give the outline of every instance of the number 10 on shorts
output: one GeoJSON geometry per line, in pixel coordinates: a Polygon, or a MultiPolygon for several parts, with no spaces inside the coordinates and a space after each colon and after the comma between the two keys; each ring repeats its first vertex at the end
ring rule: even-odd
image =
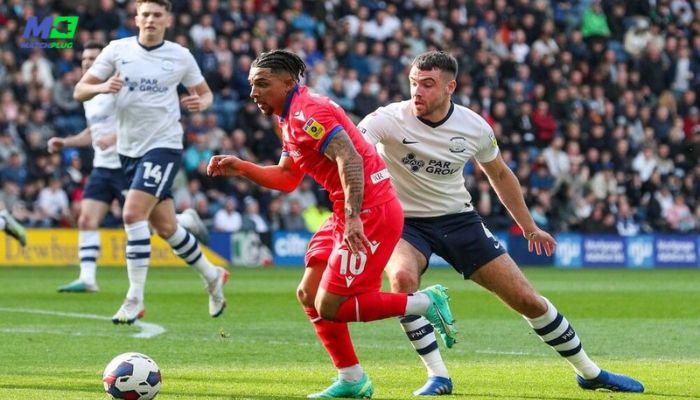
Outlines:
{"type": "Polygon", "coordinates": [[[359,275],[364,271],[367,260],[367,256],[365,252],[354,253],[350,253],[348,249],[339,249],[338,252],[340,256],[340,275],[347,275],[348,271],[353,275],[359,275]]]}

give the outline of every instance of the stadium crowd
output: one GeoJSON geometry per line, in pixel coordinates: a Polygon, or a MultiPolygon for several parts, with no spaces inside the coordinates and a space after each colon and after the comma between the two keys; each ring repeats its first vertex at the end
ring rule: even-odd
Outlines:
{"type": "MultiPolygon", "coordinates": [[[[276,193],[237,178],[211,178],[206,175],[206,164],[213,154],[231,154],[260,163],[277,164],[281,150],[272,120],[262,115],[248,97],[250,87],[247,78],[251,62],[261,51],[287,47],[302,56],[308,66],[304,84],[329,97],[359,119],[388,102],[410,98],[407,71],[414,56],[427,50],[444,49],[456,56],[461,65],[454,101],[482,114],[495,131],[503,157],[520,180],[528,204],[537,223],[546,230],[631,235],[646,232],[700,232],[700,12],[700,1],[664,0],[627,2],[620,0],[324,0],[173,0],[174,23],[167,37],[191,49],[215,96],[214,106],[205,113],[183,114],[182,123],[186,133],[183,166],[173,190],[177,209],[194,207],[215,231],[253,230],[262,233],[280,229],[315,229],[329,211],[326,195],[309,179],[291,194],[276,193]]],[[[80,45],[92,40],[103,42],[136,34],[134,2],[123,0],[78,1],[10,0],[0,3],[0,208],[9,208],[18,220],[31,227],[74,226],[82,189],[91,167],[91,149],[67,149],[58,155],[46,152],[49,137],[74,135],[85,127],[82,105],[72,98],[74,84],[80,79],[80,45]],[[27,16],[79,15],[78,29],[71,49],[26,49],[21,46],[27,16]]],[[[491,229],[517,231],[483,175],[472,163],[464,172],[477,209],[491,229]]],[[[107,225],[120,225],[120,205],[115,203],[107,225]]]]}

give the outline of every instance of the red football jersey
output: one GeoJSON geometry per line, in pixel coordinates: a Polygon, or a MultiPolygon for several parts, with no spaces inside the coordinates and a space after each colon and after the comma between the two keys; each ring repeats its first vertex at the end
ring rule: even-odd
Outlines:
{"type": "Polygon", "coordinates": [[[377,153],[374,146],[365,141],[355,124],[349,119],[342,108],[326,97],[311,93],[306,86],[298,85],[288,98],[284,110],[279,119],[283,140],[283,155],[289,156],[304,173],[309,175],[327,190],[336,212],[342,210],[344,205],[344,193],[336,163],[325,156],[324,152],[331,139],[341,130],[345,131],[363,160],[364,174],[364,197],[362,205],[363,210],[392,200],[396,195],[390,182],[390,177],[384,162],[377,153]]]}

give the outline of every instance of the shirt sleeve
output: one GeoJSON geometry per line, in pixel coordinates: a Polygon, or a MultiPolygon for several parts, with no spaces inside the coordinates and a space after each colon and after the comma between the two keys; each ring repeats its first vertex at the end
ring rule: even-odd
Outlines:
{"type": "Polygon", "coordinates": [[[498,144],[493,131],[486,121],[482,119],[481,123],[482,129],[482,133],[479,140],[479,146],[474,158],[480,163],[484,163],[492,161],[496,158],[499,152],[498,144]]]}
{"type": "Polygon", "coordinates": [[[88,73],[103,81],[106,80],[114,74],[116,70],[115,65],[116,45],[112,42],[102,50],[95,60],[93,64],[87,72],[88,73]]]}
{"type": "Polygon", "coordinates": [[[201,83],[205,80],[198,65],[192,54],[189,50],[185,49],[184,52],[186,60],[182,60],[186,63],[187,67],[181,82],[187,88],[195,86],[201,83]]]}
{"type": "Polygon", "coordinates": [[[383,141],[386,139],[389,124],[389,120],[383,111],[382,107],[368,115],[358,124],[358,128],[363,135],[364,139],[371,144],[374,145],[383,141]]]}
{"type": "Polygon", "coordinates": [[[306,117],[305,121],[300,121],[293,118],[292,120],[295,125],[294,133],[298,143],[311,147],[322,153],[323,153],[333,137],[339,132],[344,129],[335,112],[343,112],[342,109],[336,110],[331,110],[332,104],[318,104],[310,107],[307,105],[303,111],[306,117]]]}

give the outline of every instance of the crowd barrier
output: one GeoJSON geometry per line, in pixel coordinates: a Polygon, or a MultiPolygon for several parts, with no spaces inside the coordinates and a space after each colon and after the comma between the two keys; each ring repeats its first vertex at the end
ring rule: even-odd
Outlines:
{"type": "MultiPolygon", "coordinates": [[[[700,235],[679,235],[655,234],[624,237],[613,235],[584,235],[567,233],[556,235],[558,246],[555,255],[550,257],[529,252],[527,242],[524,238],[503,232],[494,232],[500,243],[520,266],[554,266],[560,268],[654,268],[675,267],[700,268],[700,235]]],[[[261,236],[253,232],[243,232],[229,233],[213,232],[208,246],[202,246],[205,253],[215,264],[221,265],[298,267],[303,265],[306,247],[313,234],[303,231],[278,231],[261,236]]],[[[28,245],[24,248],[7,236],[0,236],[0,266],[62,266],[78,264],[78,231],[71,229],[28,229],[28,245]]],[[[101,229],[102,249],[98,266],[125,266],[124,252],[126,241],[124,231],[120,229],[101,229]]],[[[154,235],[152,242],[151,266],[185,266],[184,262],[173,254],[167,243],[154,235]]],[[[431,266],[444,267],[449,265],[441,258],[433,254],[430,260],[431,266]]]]}
{"type": "MultiPolygon", "coordinates": [[[[37,266],[49,266],[53,267],[74,266],[79,264],[78,253],[78,231],[74,229],[27,229],[27,244],[24,248],[16,241],[6,235],[0,236],[0,266],[8,267],[37,266]]],[[[123,229],[101,229],[101,251],[97,263],[100,267],[122,267],[126,265],[125,251],[126,243],[126,235],[123,229]]],[[[155,267],[186,266],[186,263],[173,253],[169,245],[160,237],[152,236],[151,265],[155,267]]],[[[216,264],[226,265],[228,261],[209,249],[203,248],[204,253],[216,264]]]]}

